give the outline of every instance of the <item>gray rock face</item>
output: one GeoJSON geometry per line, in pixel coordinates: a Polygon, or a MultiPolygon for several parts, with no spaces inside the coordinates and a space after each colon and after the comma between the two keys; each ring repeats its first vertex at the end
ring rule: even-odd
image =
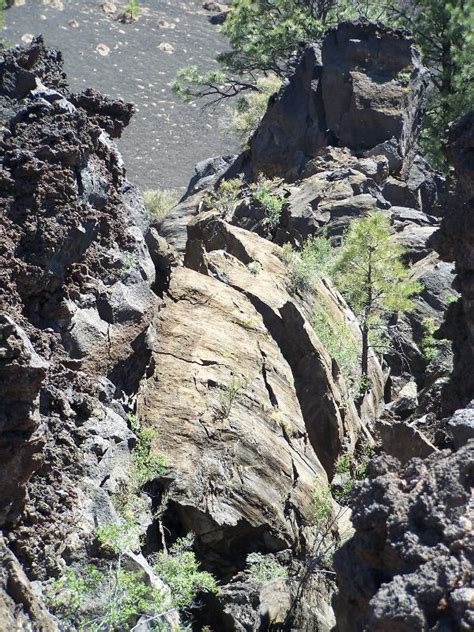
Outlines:
{"type": "Polygon", "coordinates": [[[150,319],[159,300],[150,287],[155,283],[155,269],[143,237],[148,227],[142,201],[126,179],[121,157],[108,133],[118,137],[130,118],[132,106],[90,92],[72,96],[68,93],[60,53],[46,49],[40,37],[30,45],[2,52],[0,67],[0,108],[3,122],[0,179],[2,237],[0,251],[2,309],[10,316],[0,316],[0,339],[0,525],[8,531],[8,542],[33,578],[41,580],[59,572],[65,561],[80,560],[98,524],[117,518],[110,499],[128,469],[134,437],[128,429],[125,402],[131,397],[146,367],[150,351],[147,344],[150,319]]]}
{"type": "Polygon", "coordinates": [[[474,609],[472,603],[472,588],[467,588],[473,576],[471,487],[473,483],[474,446],[472,442],[456,453],[446,451],[430,456],[424,460],[414,459],[404,467],[389,457],[381,457],[372,463],[369,471],[370,479],[358,484],[352,501],[355,535],[335,554],[338,588],[335,608],[339,632],[421,632],[427,630],[470,630],[474,624],[474,609]]]}
{"type": "Polygon", "coordinates": [[[254,173],[262,172],[269,176],[280,176],[293,168],[297,174],[309,156],[313,156],[320,149],[328,144],[329,139],[326,130],[325,116],[320,83],[322,72],[321,54],[317,46],[309,45],[303,53],[294,73],[284,84],[279,94],[270,101],[269,107],[259,127],[250,142],[252,166],[254,173]]]}
{"type": "Polygon", "coordinates": [[[13,631],[58,632],[58,627],[54,619],[46,609],[40,598],[36,595],[34,590],[19,562],[6,545],[3,535],[0,534],[0,630],[13,631]]]}
{"type": "Polygon", "coordinates": [[[321,52],[313,44],[307,47],[294,71],[277,96],[273,98],[259,128],[250,141],[250,158],[254,174],[262,172],[269,176],[295,177],[307,161],[328,145],[341,146],[360,151],[366,150],[368,155],[383,155],[387,157],[390,170],[397,173],[416,138],[424,106],[424,94],[427,82],[427,74],[420,62],[420,57],[407,33],[368,23],[340,23],[325,34],[321,52]]]}
{"type": "Polygon", "coordinates": [[[7,316],[0,313],[0,527],[13,523],[18,519],[26,499],[26,485],[32,473],[42,465],[42,451],[45,440],[39,412],[39,393],[47,372],[48,363],[37,354],[23,329],[7,316]]]}
{"type": "Polygon", "coordinates": [[[455,448],[459,448],[467,444],[472,439],[474,439],[474,401],[464,409],[457,410],[452,416],[447,423],[447,429],[452,438],[455,448]]]}
{"type": "Polygon", "coordinates": [[[405,156],[410,148],[421,121],[422,100],[427,78],[426,71],[422,68],[419,55],[414,48],[413,40],[404,32],[387,29],[374,24],[360,23],[343,23],[328,32],[324,39],[322,50],[323,71],[322,78],[322,92],[327,124],[341,145],[354,149],[369,149],[394,138],[400,157],[405,156]]]}
{"type": "Polygon", "coordinates": [[[474,179],[474,166],[472,160],[474,148],[474,113],[471,112],[453,123],[448,130],[446,154],[456,170],[457,182],[456,196],[450,200],[449,207],[438,231],[431,240],[431,244],[438,252],[444,261],[455,262],[455,277],[454,286],[461,294],[461,299],[450,307],[443,330],[445,336],[453,340],[454,360],[454,368],[451,380],[444,392],[444,412],[449,415],[457,408],[465,407],[472,399],[474,391],[474,199],[474,191],[472,183],[474,179]]]}

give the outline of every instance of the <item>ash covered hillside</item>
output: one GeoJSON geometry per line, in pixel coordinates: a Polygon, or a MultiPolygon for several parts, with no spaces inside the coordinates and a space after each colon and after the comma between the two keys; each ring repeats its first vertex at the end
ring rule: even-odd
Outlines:
{"type": "Polygon", "coordinates": [[[149,223],[138,192],[129,184],[114,142],[132,117],[133,107],[91,91],[70,93],[59,54],[37,39],[31,45],[4,51],[0,67],[2,126],[1,354],[0,517],[3,565],[0,574],[0,628],[26,630],[237,630],[468,630],[472,625],[469,489],[472,484],[473,413],[468,375],[470,241],[472,120],[468,117],[450,127],[448,156],[459,174],[448,179],[433,171],[418,153],[416,141],[424,111],[427,76],[412,40],[403,32],[373,24],[348,22],[328,31],[321,46],[307,45],[243,153],[236,158],[214,158],[199,166],[184,198],[162,220],[149,223]],[[409,310],[386,315],[384,349],[371,345],[362,375],[359,358],[364,332],[336,281],[303,244],[323,244],[329,261],[355,220],[381,215],[418,291],[409,310]],[[434,333],[448,312],[441,334],[434,333]]]}

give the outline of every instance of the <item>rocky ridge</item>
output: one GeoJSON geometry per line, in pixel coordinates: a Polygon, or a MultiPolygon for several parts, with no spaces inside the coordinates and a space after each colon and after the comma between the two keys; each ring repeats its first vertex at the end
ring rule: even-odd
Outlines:
{"type": "MultiPolygon", "coordinates": [[[[404,465],[386,455],[370,467],[371,478],[356,489],[355,534],[338,554],[337,626],[341,630],[369,629],[427,629],[440,618],[449,625],[469,625],[463,582],[470,571],[465,546],[469,447],[459,431],[451,447],[463,447],[459,453],[439,452],[437,421],[450,369],[450,354],[428,365],[421,349],[424,318],[440,319],[451,298],[452,268],[431,250],[431,239],[443,214],[446,186],[416,153],[416,134],[423,111],[425,74],[412,43],[405,34],[375,25],[346,23],[327,33],[321,52],[309,45],[280,93],[273,98],[247,152],[202,164],[184,200],[163,219],[150,227],[137,192],[126,180],[124,167],[113,142],[130,119],[132,107],[92,92],[69,94],[58,52],[46,50],[40,38],[27,47],[4,51],[0,64],[2,128],[1,210],[5,220],[0,251],[2,262],[1,373],[0,480],[14,485],[0,488],[0,513],[5,571],[0,578],[0,618],[46,632],[56,625],[41,600],[41,585],[69,565],[84,563],[98,555],[95,545],[96,528],[120,520],[115,503],[130,470],[138,426],[152,432],[152,452],[166,464],[148,485],[136,521],[143,538],[143,550],[135,549],[135,564],[149,572],[143,555],[163,550],[180,536],[195,533],[194,550],[203,568],[214,572],[220,583],[218,595],[205,597],[195,624],[221,630],[331,630],[336,623],[330,603],[335,591],[328,554],[348,536],[348,511],[330,499],[324,525],[315,518],[315,500],[337,480],[337,460],[373,444],[382,412],[392,432],[380,434],[385,451],[402,440],[399,428],[410,429],[407,440],[428,458],[404,465]],[[411,315],[391,324],[399,353],[386,357],[383,371],[375,355],[371,359],[371,389],[360,402],[311,325],[315,302],[323,303],[333,319],[345,323],[349,337],[360,338],[356,319],[340,295],[322,278],[312,292],[291,287],[282,244],[297,244],[325,229],[335,245],[351,219],[375,207],[386,213],[424,288],[411,315]],[[279,178],[270,186],[286,199],[279,222],[271,227],[246,185],[260,171],[279,178]],[[225,212],[209,208],[209,195],[223,179],[241,174],[241,194],[225,212]],[[251,552],[284,569],[284,576],[257,581],[245,561],[251,552]],[[402,588],[413,616],[400,628],[391,596],[402,588]],[[424,601],[421,577],[429,573],[431,594],[424,601]],[[445,515],[455,511],[457,523],[448,534],[445,515]],[[346,106],[328,115],[326,103],[338,100],[346,106]],[[453,570],[441,583],[439,562],[453,570]],[[362,580],[354,586],[349,572],[353,564],[362,580]],[[377,540],[377,548],[367,541],[368,532],[377,540]],[[415,513],[427,510],[426,524],[415,513]],[[413,536],[422,544],[406,548],[413,536]],[[270,147],[279,146],[276,162],[270,147]],[[441,516],[433,528],[432,515],[441,516]]],[[[469,427],[469,408],[444,424],[469,427]]]]}

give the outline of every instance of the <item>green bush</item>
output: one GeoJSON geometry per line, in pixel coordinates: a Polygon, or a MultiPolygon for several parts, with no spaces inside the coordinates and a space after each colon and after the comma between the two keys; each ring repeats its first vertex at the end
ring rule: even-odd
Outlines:
{"type": "Polygon", "coordinates": [[[152,442],[155,436],[155,432],[150,429],[141,429],[137,436],[137,443],[132,453],[132,470],[131,474],[133,478],[140,487],[152,480],[162,475],[166,472],[166,461],[163,455],[152,450],[152,442]]]}
{"type": "Polygon", "coordinates": [[[177,191],[170,189],[151,189],[144,192],[143,196],[145,208],[151,220],[160,220],[164,218],[170,209],[174,207],[178,202],[180,197],[177,191]]]}
{"type": "Polygon", "coordinates": [[[328,486],[324,486],[318,488],[313,491],[312,501],[314,522],[317,527],[322,530],[326,527],[331,514],[332,506],[331,488],[328,486]]]}
{"type": "Polygon", "coordinates": [[[281,195],[273,193],[271,189],[273,182],[264,178],[260,178],[255,184],[251,185],[251,198],[261,206],[265,212],[265,216],[263,223],[267,225],[271,228],[275,228],[279,225],[281,216],[282,209],[284,202],[284,197],[281,195]]]}
{"type": "Polygon", "coordinates": [[[287,570],[277,561],[260,553],[252,553],[247,556],[246,565],[247,569],[250,574],[259,584],[280,577],[287,577],[287,570]]]}
{"type": "Polygon", "coordinates": [[[216,189],[206,194],[204,201],[207,207],[210,209],[219,211],[224,217],[232,212],[237,203],[241,188],[242,182],[240,178],[233,178],[235,179],[222,180],[216,189]]]}
{"type": "Polygon", "coordinates": [[[229,115],[226,121],[227,127],[239,140],[244,147],[251,135],[257,128],[267,109],[269,97],[279,90],[282,82],[280,78],[271,74],[257,79],[256,84],[257,90],[250,92],[239,98],[236,108],[228,111],[229,115]]]}
{"type": "Polygon", "coordinates": [[[341,505],[347,505],[349,502],[350,493],[356,481],[364,479],[367,474],[367,467],[370,460],[373,456],[373,448],[369,444],[365,444],[353,454],[346,452],[340,455],[336,463],[335,470],[335,474],[339,476],[340,482],[331,484],[331,492],[334,499],[341,505]]]}
{"type": "Polygon", "coordinates": [[[315,332],[329,354],[336,362],[342,374],[351,393],[357,394],[359,375],[359,343],[355,340],[351,329],[345,321],[332,318],[326,307],[323,303],[318,301],[313,312],[312,319],[312,325],[315,332]]]}
{"type": "Polygon", "coordinates": [[[321,277],[330,275],[331,268],[334,257],[331,245],[328,239],[322,236],[308,238],[304,243],[302,248],[299,252],[288,244],[283,245],[283,260],[286,264],[288,268],[290,282],[292,289],[301,291],[308,290],[312,290],[321,277]]]}
{"type": "Polygon", "coordinates": [[[427,363],[431,362],[436,356],[440,350],[447,341],[447,339],[437,339],[434,335],[439,328],[440,324],[434,319],[429,317],[423,319],[422,323],[423,333],[421,344],[421,349],[424,357],[427,363]]]}
{"type": "Polygon", "coordinates": [[[123,568],[119,559],[108,567],[100,567],[94,564],[78,569],[68,568],[62,577],[50,581],[45,592],[48,605],[61,622],[61,631],[66,632],[80,631],[95,632],[106,630],[110,632],[121,632],[132,627],[141,616],[153,620],[159,620],[161,615],[169,609],[169,599],[165,593],[149,585],[142,573],[128,571],[123,568]]]}
{"type": "Polygon", "coordinates": [[[210,573],[200,570],[194,553],[190,550],[194,541],[191,536],[177,540],[168,553],[161,552],[154,556],[152,563],[155,571],[171,589],[172,600],[175,607],[181,608],[190,606],[199,592],[217,593],[217,584],[215,579],[210,573]]]}

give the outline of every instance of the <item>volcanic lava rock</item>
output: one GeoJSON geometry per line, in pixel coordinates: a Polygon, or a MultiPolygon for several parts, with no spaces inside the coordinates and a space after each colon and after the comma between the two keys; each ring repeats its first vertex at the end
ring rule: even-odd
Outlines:
{"type": "Polygon", "coordinates": [[[415,458],[403,467],[393,458],[386,456],[378,458],[369,467],[369,479],[357,485],[352,501],[355,534],[335,555],[338,589],[335,606],[339,632],[419,632],[427,630],[470,630],[474,624],[473,592],[469,585],[473,575],[473,546],[471,488],[474,482],[474,445],[472,441],[456,453],[446,450],[423,459],[415,458]]]}

